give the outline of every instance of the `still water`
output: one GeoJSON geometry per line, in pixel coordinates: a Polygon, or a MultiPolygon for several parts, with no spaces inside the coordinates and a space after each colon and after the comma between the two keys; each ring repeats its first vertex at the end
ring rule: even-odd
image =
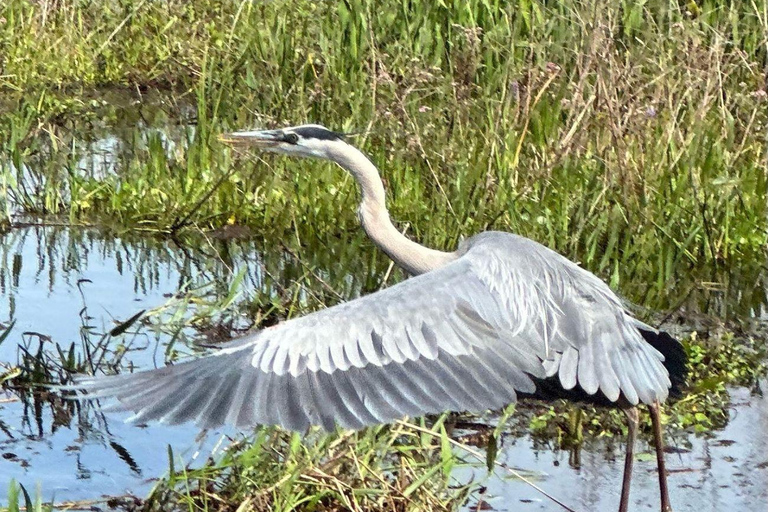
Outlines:
{"type": "MultiPolygon", "coordinates": [[[[0,364],[17,364],[22,346],[36,353],[41,344],[51,352],[57,344],[67,350],[73,343],[78,354],[83,354],[85,346],[94,347],[101,335],[138,312],[167,304],[172,296],[192,283],[213,281],[215,277],[231,276],[235,272],[246,272],[253,286],[261,274],[248,264],[258,265],[258,256],[246,245],[241,246],[244,253],[231,260],[212,258],[202,265],[195,259],[205,254],[188,255],[184,249],[169,243],[157,243],[150,240],[128,243],[118,238],[107,240],[95,233],[36,227],[16,230],[4,236],[0,252],[4,270],[0,272],[0,318],[8,325],[15,320],[11,333],[0,346],[0,364]]],[[[149,489],[152,480],[168,468],[168,443],[188,462],[196,451],[209,455],[217,437],[211,434],[200,442],[195,441],[200,431],[192,426],[141,428],[123,423],[124,414],[103,415],[85,411],[70,420],[54,417],[55,407],[22,399],[10,393],[0,398],[0,496],[7,491],[7,483],[12,477],[32,489],[39,483],[46,498],[60,501],[97,498],[104,495],[134,492],[140,495],[149,489]]],[[[167,343],[170,337],[141,328],[141,334],[127,334],[120,340],[129,347],[124,359],[140,369],[164,365],[164,352],[160,343],[167,343]]]]}
{"type": "MultiPolygon", "coordinates": [[[[671,502],[675,511],[719,512],[731,509],[752,512],[764,512],[768,503],[768,439],[763,433],[768,432],[768,397],[743,388],[731,389],[732,400],[729,423],[724,429],[705,437],[688,436],[671,443],[667,459],[671,502]]],[[[579,511],[612,511],[618,508],[622,479],[624,447],[621,440],[596,442],[587,440],[580,451],[577,465],[570,451],[538,449],[530,438],[506,438],[499,452],[499,461],[533,474],[536,484],[555,497],[579,511]]],[[[521,481],[504,475],[504,471],[499,469],[489,481],[482,499],[495,510],[557,511],[562,509],[521,481]]],[[[659,510],[659,500],[655,453],[651,444],[641,441],[636,450],[641,454],[635,459],[630,510],[659,510]]],[[[477,479],[484,477],[484,470],[465,471],[459,477],[468,478],[473,473],[477,479]]],[[[470,509],[475,511],[477,503],[475,498],[470,504],[470,509]]],[[[765,390],[767,383],[762,381],[761,389],[765,390]]]]}
{"type": "MultiPolygon", "coordinates": [[[[259,242],[207,239],[185,244],[153,239],[123,239],[95,231],[32,226],[11,230],[0,239],[0,323],[13,328],[0,346],[0,372],[17,365],[25,349],[34,355],[41,346],[51,353],[73,346],[79,357],[89,351],[107,361],[122,357],[121,364],[141,369],[164,365],[168,341],[175,340],[174,350],[184,353],[199,352],[187,341],[201,338],[199,330],[168,328],[181,318],[233,294],[228,285],[242,276],[236,301],[250,298],[261,304],[287,294],[285,288],[307,273],[305,265],[280,252],[261,252],[259,242]],[[149,323],[132,326],[103,350],[102,335],[142,310],[148,310],[149,323]],[[183,299],[193,289],[198,300],[183,299]]],[[[131,425],[122,421],[128,414],[102,414],[86,406],[66,415],[46,401],[10,391],[0,396],[0,503],[4,501],[10,478],[23,483],[29,490],[39,486],[43,499],[57,502],[98,499],[108,495],[146,495],[157,478],[168,470],[169,447],[178,463],[196,465],[215,455],[231,438],[243,435],[227,429],[202,435],[194,426],[131,425]]],[[[757,390],[733,389],[731,419],[726,428],[710,437],[689,436],[677,441],[675,453],[668,455],[671,493],[676,510],[717,511],[731,505],[745,511],[763,511],[768,498],[768,446],[764,434],[768,429],[768,400],[757,390]]],[[[504,437],[498,459],[534,474],[541,487],[579,510],[612,510],[618,502],[624,447],[617,441],[590,441],[580,450],[580,464],[571,464],[573,454],[536,445],[529,437],[504,437]]],[[[558,510],[524,483],[498,475],[489,479],[483,501],[498,510],[558,510]]],[[[636,467],[632,498],[638,510],[657,510],[657,481],[650,447],[643,445],[636,467]]],[[[359,293],[363,285],[351,279],[344,281],[342,296],[349,297],[359,293]]],[[[751,303],[724,314],[765,314],[751,303]]],[[[456,478],[485,477],[483,468],[459,470],[456,478]]],[[[235,328],[247,328],[249,323],[235,314],[223,319],[235,328]]],[[[722,309],[722,301],[711,297],[704,301],[722,309]]],[[[294,290],[286,295],[303,297],[294,290]]]]}

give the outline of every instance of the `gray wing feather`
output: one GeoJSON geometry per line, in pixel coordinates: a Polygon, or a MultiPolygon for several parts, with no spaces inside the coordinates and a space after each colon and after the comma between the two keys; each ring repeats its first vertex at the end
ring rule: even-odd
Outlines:
{"type": "Polygon", "coordinates": [[[592,342],[583,344],[578,351],[578,381],[581,387],[589,394],[595,394],[599,388],[597,370],[595,366],[595,359],[593,354],[593,350],[595,343],[594,339],[592,342]]]}
{"type": "Polygon", "coordinates": [[[616,401],[621,395],[632,404],[665,401],[671,384],[660,353],[643,339],[638,329],[646,325],[625,313],[622,302],[603,281],[555,252],[529,239],[501,233],[485,233],[474,238],[471,249],[477,254],[484,252],[487,271],[480,277],[513,312],[507,317],[513,325],[509,326],[519,336],[515,346],[529,354],[535,354],[543,359],[543,366],[548,377],[557,375],[563,388],[570,389],[578,385],[589,395],[601,391],[610,401],[616,401]]]}
{"type": "Polygon", "coordinates": [[[538,357],[515,349],[515,340],[497,320],[505,316],[476,272],[476,261],[465,257],[442,269],[401,283],[384,291],[271,327],[229,344],[207,357],[152,371],[114,377],[81,378],[73,388],[83,390],[91,397],[117,397],[118,407],[135,411],[135,421],[158,420],[173,423],[194,420],[207,427],[223,424],[278,424],[293,430],[303,430],[313,423],[330,430],[336,423],[351,428],[393,420],[404,415],[419,415],[451,409],[479,410],[503,406],[516,398],[516,391],[530,392],[536,388],[531,378],[544,376],[538,357]]]}
{"type": "Polygon", "coordinates": [[[569,261],[530,240],[504,234],[486,234],[474,238],[460,258],[442,268],[411,279],[380,292],[264,329],[228,344],[210,356],[148,372],[116,376],[79,378],[71,387],[91,397],[116,397],[119,408],[133,410],[138,421],[157,420],[173,423],[194,420],[203,426],[273,424],[300,431],[314,424],[331,430],[336,424],[351,428],[447,410],[480,410],[499,407],[516,400],[518,393],[532,394],[536,389],[535,380],[557,376],[565,390],[579,386],[591,395],[599,390],[614,402],[622,393],[630,403],[665,399],[669,382],[660,354],[642,340],[631,317],[626,316],[617,298],[603,282],[569,261]]]}
{"type": "Polygon", "coordinates": [[[621,383],[610,359],[610,338],[608,333],[603,333],[595,338],[594,343],[593,355],[595,359],[596,373],[599,380],[599,388],[606,396],[610,401],[615,402],[619,398],[621,391],[621,383]]]}
{"type": "Polygon", "coordinates": [[[564,389],[569,390],[574,388],[577,383],[577,376],[579,351],[572,347],[567,347],[562,354],[559,370],[559,375],[561,383],[564,389]]]}

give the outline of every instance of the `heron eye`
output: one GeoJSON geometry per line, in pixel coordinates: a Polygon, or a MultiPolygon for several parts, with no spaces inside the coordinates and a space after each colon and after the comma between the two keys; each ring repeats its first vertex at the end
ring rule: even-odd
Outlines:
{"type": "Polygon", "coordinates": [[[290,144],[297,144],[297,143],[299,139],[298,135],[294,133],[286,133],[284,137],[284,141],[290,144]]]}

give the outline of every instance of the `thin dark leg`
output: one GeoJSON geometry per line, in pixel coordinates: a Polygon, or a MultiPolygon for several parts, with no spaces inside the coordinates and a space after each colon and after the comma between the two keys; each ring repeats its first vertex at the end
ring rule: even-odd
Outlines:
{"type": "Polygon", "coordinates": [[[629,407],[624,410],[628,420],[628,435],[626,449],[626,454],[619,512],[628,512],[631,479],[634,457],[634,450],[639,419],[638,411],[636,407],[629,407]]]}
{"type": "Polygon", "coordinates": [[[670,502],[667,481],[667,473],[665,465],[664,446],[662,428],[660,414],[660,407],[658,402],[654,402],[653,404],[648,406],[650,412],[654,434],[655,447],[656,451],[661,501],[661,512],[672,512],[672,508],[670,502]]]}

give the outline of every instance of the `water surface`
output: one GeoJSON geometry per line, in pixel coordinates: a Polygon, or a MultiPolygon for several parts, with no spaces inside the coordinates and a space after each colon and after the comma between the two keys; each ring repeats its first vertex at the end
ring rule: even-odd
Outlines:
{"type": "MultiPolygon", "coordinates": [[[[671,441],[666,460],[669,473],[670,498],[675,511],[689,512],[721,512],[725,510],[736,510],[748,512],[764,512],[768,503],[768,439],[762,434],[768,431],[768,396],[743,388],[731,389],[732,401],[729,421],[725,429],[706,436],[688,436],[671,441]]],[[[617,509],[622,482],[624,455],[623,439],[596,441],[587,439],[576,457],[573,452],[543,448],[528,437],[519,438],[507,437],[499,451],[499,462],[533,473],[536,484],[555,497],[579,511],[608,511],[617,509]]],[[[474,510],[480,498],[496,510],[521,511],[556,511],[562,509],[523,482],[507,475],[498,468],[487,484],[487,490],[481,497],[472,499],[467,509],[474,510]]],[[[659,510],[659,498],[655,451],[647,441],[641,440],[636,448],[639,454],[635,462],[631,495],[631,510],[659,510]]],[[[465,471],[464,478],[470,473],[482,478],[484,470],[465,471]]],[[[766,389],[766,382],[761,382],[761,389],[766,389]]]]}

